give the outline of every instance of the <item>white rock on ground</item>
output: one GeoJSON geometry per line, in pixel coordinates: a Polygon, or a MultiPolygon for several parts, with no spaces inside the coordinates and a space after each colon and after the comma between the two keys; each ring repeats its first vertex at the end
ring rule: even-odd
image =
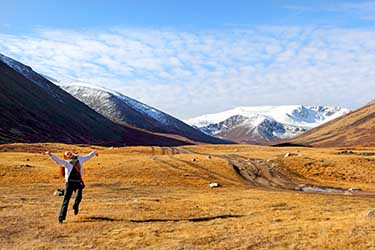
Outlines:
{"type": "Polygon", "coordinates": [[[220,187],[220,184],[215,182],[213,182],[209,184],[210,189],[211,188],[215,188],[220,187]]]}
{"type": "Polygon", "coordinates": [[[370,210],[367,215],[369,216],[367,217],[373,217],[375,214],[375,208],[374,208],[370,210]]]}
{"type": "Polygon", "coordinates": [[[363,190],[357,187],[352,187],[347,190],[350,192],[358,192],[363,190]]]}
{"type": "Polygon", "coordinates": [[[63,189],[58,189],[54,191],[54,196],[63,196],[64,195],[64,191],[66,190],[63,189]]]}

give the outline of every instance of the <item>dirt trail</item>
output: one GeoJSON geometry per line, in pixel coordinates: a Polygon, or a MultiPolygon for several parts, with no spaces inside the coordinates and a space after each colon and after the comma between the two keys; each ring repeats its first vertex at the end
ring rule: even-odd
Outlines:
{"type": "MultiPolygon", "coordinates": [[[[169,151],[171,155],[178,154],[196,154],[203,155],[209,157],[214,157],[223,159],[227,160],[229,164],[240,177],[244,179],[246,183],[254,186],[261,187],[270,188],[289,189],[294,190],[298,187],[298,183],[289,178],[278,170],[272,162],[268,162],[264,160],[259,159],[255,159],[249,158],[234,154],[226,155],[213,155],[198,153],[186,148],[177,147],[175,148],[168,148],[168,150],[164,149],[163,152],[169,151]]],[[[218,175],[219,174],[213,172],[197,163],[193,163],[174,158],[175,159],[200,169],[207,173],[214,175],[218,175]]],[[[219,175],[221,177],[233,182],[235,180],[219,175]]]]}
{"type": "Polygon", "coordinates": [[[271,188],[291,189],[294,190],[298,187],[298,183],[297,183],[279,171],[273,163],[258,159],[252,159],[237,155],[225,155],[220,157],[228,160],[229,163],[238,174],[250,183],[255,186],[271,188]]]}
{"type": "Polygon", "coordinates": [[[162,153],[162,155],[169,155],[180,154],[181,152],[185,152],[184,151],[179,149],[175,147],[161,147],[162,153]]]}
{"type": "MultiPolygon", "coordinates": [[[[275,163],[271,161],[262,160],[262,159],[249,158],[235,154],[216,155],[212,154],[207,154],[195,152],[193,150],[179,147],[175,147],[173,151],[174,153],[183,154],[194,154],[203,155],[209,157],[215,157],[227,160],[235,172],[244,179],[247,184],[258,187],[277,189],[283,189],[300,191],[305,192],[316,192],[328,194],[336,194],[366,197],[375,197],[375,193],[365,191],[349,192],[345,189],[304,185],[302,189],[300,184],[280,171],[275,163]],[[318,189],[321,191],[313,191],[318,189]]],[[[196,164],[192,164],[196,167],[198,167],[210,173],[210,170],[196,164]]],[[[235,180],[228,180],[233,182],[235,180]]],[[[191,163],[185,162],[191,164],[191,163]]]]}
{"type": "Polygon", "coordinates": [[[176,161],[190,166],[194,169],[196,169],[204,173],[209,176],[211,176],[218,179],[222,179],[228,182],[237,183],[238,183],[238,180],[234,179],[222,174],[216,172],[209,169],[210,168],[205,167],[200,164],[191,162],[173,157],[170,158],[176,161]]]}

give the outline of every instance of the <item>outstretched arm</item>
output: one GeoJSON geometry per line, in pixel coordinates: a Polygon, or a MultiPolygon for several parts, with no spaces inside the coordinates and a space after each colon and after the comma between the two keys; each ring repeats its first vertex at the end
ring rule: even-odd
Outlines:
{"type": "Polygon", "coordinates": [[[79,156],[78,159],[80,162],[80,163],[84,163],[86,161],[90,159],[96,155],[99,155],[95,152],[97,151],[92,151],[92,152],[84,156],[79,156]]]}
{"type": "Polygon", "coordinates": [[[64,160],[59,159],[56,155],[55,155],[47,151],[46,154],[48,154],[50,156],[52,160],[56,162],[56,163],[60,165],[64,165],[65,167],[66,161],[64,160]]]}

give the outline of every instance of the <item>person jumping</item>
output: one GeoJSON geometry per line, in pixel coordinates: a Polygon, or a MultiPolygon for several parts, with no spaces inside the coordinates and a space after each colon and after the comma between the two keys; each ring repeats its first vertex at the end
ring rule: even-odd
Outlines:
{"type": "Polygon", "coordinates": [[[51,158],[54,161],[65,168],[65,176],[66,184],[65,189],[64,196],[58,219],[59,224],[62,224],[66,217],[69,202],[74,190],[76,192],[76,196],[75,201],[73,206],[74,214],[77,215],[79,211],[79,205],[82,199],[82,192],[85,186],[82,178],[83,172],[83,166],[82,164],[93,157],[99,155],[94,151],[93,151],[87,155],[81,156],[76,155],[69,151],[64,153],[64,160],[59,159],[57,156],[48,151],[46,152],[51,158]]]}

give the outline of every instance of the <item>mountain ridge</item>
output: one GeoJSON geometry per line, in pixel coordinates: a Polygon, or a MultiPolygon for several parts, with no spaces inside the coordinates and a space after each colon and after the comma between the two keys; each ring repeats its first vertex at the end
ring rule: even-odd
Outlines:
{"type": "Polygon", "coordinates": [[[150,131],[155,133],[172,134],[185,137],[191,140],[202,143],[228,143],[220,139],[208,135],[165,113],[155,108],[140,102],[121,93],[101,87],[88,84],[74,84],[60,85],[63,89],[71,94],[99,113],[111,120],[118,123],[124,123],[133,127],[150,131]]]}
{"type": "Polygon", "coordinates": [[[343,116],[335,119],[315,128],[304,134],[288,141],[289,143],[321,147],[332,147],[355,146],[375,146],[375,100],[366,105],[343,116]]]}
{"type": "Polygon", "coordinates": [[[191,144],[190,142],[161,136],[127,127],[116,124],[93,110],[86,105],[75,98],[34,71],[29,67],[12,59],[2,55],[0,58],[0,108],[2,116],[0,120],[0,143],[27,142],[57,142],[87,144],[104,145],[178,145],[191,144]],[[12,66],[17,65],[15,70],[12,66]]]}
{"type": "Polygon", "coordinates": [[[266,145],[270,144],[275,141],[291,138],[299,135],[325,122],[336,118],[350,111],[342,107],[318,106],[288,105],[282,105],[280,106],[260,106],[240,107],[222,112],[213,114],[205,115],[186,120],[187,123],[200,129],[204,132],[217,136],[217,137],[235,141],[240,143],[244,143],[266,145]]]}

